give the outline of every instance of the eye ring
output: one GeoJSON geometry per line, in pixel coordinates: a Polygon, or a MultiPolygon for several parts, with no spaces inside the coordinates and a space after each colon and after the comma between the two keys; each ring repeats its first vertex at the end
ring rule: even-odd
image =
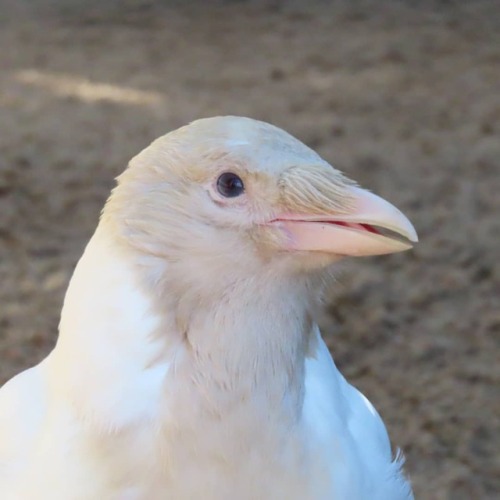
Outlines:
{"type": "Polygon", "coordinates": [[[216,186],[218,191],[223,197],[230,198],[238,197],[244,193],[245,189],[243,181],[238,175],[231,172],[226,172],[221,174],[217,180],[216,186]]]}

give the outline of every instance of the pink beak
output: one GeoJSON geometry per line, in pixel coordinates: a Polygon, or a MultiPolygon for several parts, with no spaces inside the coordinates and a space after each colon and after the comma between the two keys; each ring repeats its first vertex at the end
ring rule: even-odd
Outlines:
{"type": "Polygon", "coordinates": [[[270,224],[282,230],[286,236],[285,250],[293,251],[311,251],[332,253],[343,256],[358,256],[379,255],[409,250],[418,240],[417,233],[407,217],[394,206],[380,197],[366,190],[356,187],[350,187],[354,207],[347,213],[318,215],[296,214],[284,214],[272,220],[270,224]]]}

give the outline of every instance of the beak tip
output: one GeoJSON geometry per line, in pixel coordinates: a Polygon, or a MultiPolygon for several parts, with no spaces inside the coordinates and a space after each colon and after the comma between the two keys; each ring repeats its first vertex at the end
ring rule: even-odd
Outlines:
{"type": "Polygon", "coordinates": [[[419,238],[417,233],[414,227],[411,223],[409,223],[409,227],[408,236],[407,234],[409,241],[413,244],[415,244],[419,242],[419,238]]]}

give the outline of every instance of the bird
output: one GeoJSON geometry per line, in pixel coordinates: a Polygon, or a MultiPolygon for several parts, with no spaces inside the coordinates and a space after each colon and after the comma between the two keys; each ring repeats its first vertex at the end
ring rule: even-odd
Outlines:
{"type": "Polygon", "coordinates": [[[393,452],[385,425],[371,402],[339,373],[314,319],[329,283],[335,280],[336,263],[343,258],[388,254],[411,249],[418,240],[413,224],[395,206],[357,184],[292,135],[271,124],[245,117],[220,116],[200,119],[160,137],[130,161],[107,200],[96,229],[74,271],[64,299],[56,345],[43,361],[10,379],[0,390],[0,499],[5,500],[404,500],[413,498],[411,484],[404,471],[402,453],[393,452]]]}

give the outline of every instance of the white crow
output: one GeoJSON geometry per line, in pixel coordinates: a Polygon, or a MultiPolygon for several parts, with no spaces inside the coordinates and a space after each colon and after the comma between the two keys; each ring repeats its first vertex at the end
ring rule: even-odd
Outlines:
{"type": "Polygon", "coordinates": [[[98,226],[74,272],[64,301],[57,345],[43,362],[11,379],[0,391],[0,500],[396,500],[412,498],[411,489],[401,470],[401,460],[393,457],[386,429],[374,408],[336,369],[312,315],[325,284],[332,279],[331,264],[345,256],[375,255],[407,250],[418,238],[409,220],[396,207],[358,186],[291,135],[269,124],[241,117],[205,118],[161,137],[132,159],[106,204],[98,226]]]}

